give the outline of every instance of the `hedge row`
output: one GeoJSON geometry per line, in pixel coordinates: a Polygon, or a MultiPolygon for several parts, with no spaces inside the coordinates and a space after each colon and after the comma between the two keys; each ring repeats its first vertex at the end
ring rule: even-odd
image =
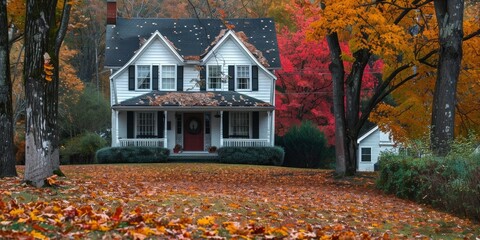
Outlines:
{"type": "Polygon", "coordinates": [[[428,204],[441,209],[476,220],[480,220],[480,154],[475,156],[450,158],[435,158],[431,157],[423,158],[416,158],[405,156],[392,156],[394,155],[383,156],[379,162],[380,168],[380,175],[377,181],[377,187],[388,193],[392,193],[402,198],[410,199],[418,202],[428,204]]]}
{"type": "Polygon", "coordinates": [[[106,163],[162,163],[166,162],[170,152],[169,149],[158,147],[110,147],[101,149],[96,152],[96,162],[101,164],[106,163]]]}
{"type": "Polygon", "coordinates": [[[283,165],[284,157],[285,153],[282,147],[223,147],[218,149],[219,162],[223,163],[244,164],[267,165],[272,165],[279,166],[283,165]]]}

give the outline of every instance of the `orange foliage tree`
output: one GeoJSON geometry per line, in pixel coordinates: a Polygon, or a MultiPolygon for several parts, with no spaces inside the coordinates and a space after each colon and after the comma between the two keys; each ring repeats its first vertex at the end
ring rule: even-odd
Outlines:
{"type": "Polygon", "coordinates": [[[317,8],[322,8],[320,19],[312,24],[309,37],[313,39],[327,39],[332,61],[329,67],[332,74],[334,107],[336,127],[336,172],[339,176],[356,174],[357,145],[357,140],[359,131],[368,119],[374,108],[387,96],[396,89],[413,79],[426,79],[435,71],[438,47],[438,27],[432,0],[394,1],[342,1],[326,0],[314,2],[310,7],[317,8]],[[365,69],[370,60],[380,58],[385,63],[381,79],[375,87],[371,89],[372,95],[366,102],[365,106],[361,108],[360,99],[365,69]],[[343,52],[339,43],[343,40],[348,41],[352,54],[343,52]],[[346,67],[344,62],[352,62],[352,67],[346,67]]]}
{"type": "MultiPolygon", "coordinates": [[[[415,141],[425,138],[429,134],[436,74],[435,64],[437,59],[433,56],[431,61],[417,66],[415,70],[422,74],[423,78],[416,78],[407,83],[392,94],[395,105],[384,103],[379,104],[371,116],[371,120],[378,124],[381,129],[391,132],[395,140],[406,145],[412,145],[415,141]]],[[[474,2],[466,4],[464,25],[465,35],[463,45],[463,55],[460,74],[457,88],[455,110],[455,135],[466,137],[471,134],[475,134],[477,138],[480,133],[480,100],[478,97],[480,94],[480,70],[478,64],[480,61],[480,53],[477,48],[480,46],[480,38],[472,37],[478,33],[479,20],[477,16],[480,6],[474,2]]],[[[423,35],[433,41],[436,39],[436,28],[433,26],[428,29],[424,30],[423,35]]]]}

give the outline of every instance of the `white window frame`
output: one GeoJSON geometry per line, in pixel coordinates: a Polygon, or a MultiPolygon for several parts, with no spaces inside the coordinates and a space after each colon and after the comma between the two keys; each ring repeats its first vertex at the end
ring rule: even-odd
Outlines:
{"type": "Polygon", "coordinates": [[[135,90],[138,91],[151,91],[153,86],[152,87],[153,83],[152,66],[153,65],[143,64],[137,64],[139,65],[135,65],[135,90]],[[142,89],[144,88],[139,88],[138,75],[139,72],[138,69],[141,66],[148,66],[149,68],[149,78],[150,76],[149,84],[149,88],[147,89],[148,88],[142,89]]]}
{"type": "Polygon", "coordinates": [[[360,156],[360,162],[367,163],[372,163],[373,161],[373,149],[372,147],[364,146],[366,147],[361,147],[360,150],[359,154],[360,156]],[[363,152],[362,154],[363,149],[370,149],[370,161],[364,161],[363,158],[363,152]]]}
{"type": "Polygon", "coordinates": [[[235,65],[235,90],[238,91],[252,91],[252,67],[251,65],[243,64],[245,65],[239,64],[241,65],[235,65]],[[248,68],[249,77],[248,84],[248,88],[243,88],[241,89],[238,87],[239,81],[238,82],[239,76],[238,71],[238,67],[244,67],[247,66],[248,68]]]}
{"type": "Polygon", "coordinates": [[[177,84],[177,65],[173,64],[162,64],[164,65],[160,65],[159,70],[159,89],[162,90],[176,90],[177,84]],[[173,88],[163,88],[163,67],[166,66],[173,66],[174,68],[174,81],[173,88]]]}
{"type": "Polygon", "coordinates": [[[139,114],[142,113],[146,113],[153,114],[153,126],[154,124],[153,134],[150,134],[159,137],[164,137],[162,136],[158,136],[158,119],[157,121],[158,114],[155,114],[158,112],[147,111],[143,111],[141,112],[135,112],[135,137],[136,139],[139,134],[140,136],[138,129],[139,114]]]}
{"type": "Polygon", "coordinates": [[[209,64],[211,65],[207,65],[206,74],[206,89],[209,90],[222,90],[222,78],[223,66],[221,65],[213,64],[209,64]],[[219,78],[220,86],[219,88],[210,88],[210,66],[216,66],[220,68],[220,74],[219,78]]]}
{"type": "Polygon", "coordinates": [[[248,123],[249,127],[248,134],[248,139],[251,139],[252,137],[252,116],[251,112],[233,111],[231,111],[229,117],[229,135],[235,135],[233,129],[233,125],[234,117],[233,117],[235,113],[244,113],[248,114],[248,123]]]}

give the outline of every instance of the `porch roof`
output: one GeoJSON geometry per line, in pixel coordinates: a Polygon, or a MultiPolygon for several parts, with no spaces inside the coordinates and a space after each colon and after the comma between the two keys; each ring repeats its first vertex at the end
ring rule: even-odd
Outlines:
{"type": "Polygon", "coordinates": [[[255,98],[233,91],[212,91],[202,92],[182,91],[178,92],[160,91],[155,90],[150,92],[121,102],[112,106],[113,109],[149,109],[153,108],[172,109],[194,109],[205,110],[209,109],[220,110],[244,109],[259,110],[273,110],[274,106],[271,104],[255,98]]]}

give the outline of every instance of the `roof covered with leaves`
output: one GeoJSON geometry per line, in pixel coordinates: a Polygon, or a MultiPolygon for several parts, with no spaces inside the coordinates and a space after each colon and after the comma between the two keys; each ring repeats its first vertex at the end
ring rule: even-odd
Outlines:
{"type": "Polygon", "coordinates": [[[114,106],[114,107],[129,106],[147,106],[180,107],[254,107],[258,108],[258,107],[270,109],[274,107],[271,104],[246,95],[237,92],[229,91],[201,92],[177,92],[157,91],[154,91],[126,100],[114,106]]]}
{"type": "Polygon", "coordinates": [[[133,56],[139,48],[143,39],[148,39],[155,31],[159,31],[163,35],[182,57],[187,60],[198,58],[210,50],[212,43],[215,43],[217,37],[223,32],[221,31],[229,28],[242,35],[240,39],[254,55],[263,65],[273,69],[280,68],[280,62],[274,21],[270,18],[240,19],[228,19],[224,21],[217,19],[147,19],[132,18],[130,19],[121,18],[117,18],[116,25],[107,25],[106,42],[106,54],[105,65],[111,67],[120,67],[126,64],[133,56]],[[257,55],[261,52],[261,56],[257,55]]]}

